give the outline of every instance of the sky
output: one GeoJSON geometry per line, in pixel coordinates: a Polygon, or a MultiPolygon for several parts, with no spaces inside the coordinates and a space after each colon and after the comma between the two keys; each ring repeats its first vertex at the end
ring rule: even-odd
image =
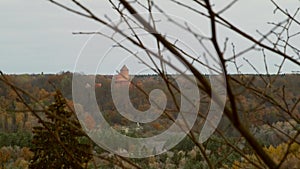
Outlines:
{"type": "MultiPolygon", "coordinates": [[[[111,74],[124,64],[129,64],[129,68],[137,72],[142,72],[143,68],[139,67],[135,62],[118,57],[112,56],[104,58],[98,57],[105,55],[108,50],[109,46],[105,46],[105,41],[86,35],[73,35],[72,32],[87,31],[96,31],[105,29],[103,26],[95,22],[68,12],[52,4],[45,0],[0,0],[0,7],[0,70],[7,74],[40,73],[57,73],[63,71],[72,71],[77,70],[76,66],[84,66],[86,70],[77,69],[84,72],[98,72],[102,74],[111,74]],[[81,63],[83,55],[89,55],[90,59],[81,63]]],[[[230,11],[223,14],[232,22],[238,25],[244,30],[255,34],[257,30],[266,31],[269,27],[267,22],[275,20],[280,20],[282,16],[273,16],[273,10],[274,8],[270,2],[266,0],[255,0],[251,1],[245,0],[240,0],[230,11]]],[[[187,12],[178,6],[167,1],[159,1],[160,5],[169,14],[173,15],[193,24],[196,28],[201,28],[204,34],[208,32],[209,28],[207,21],[201,20],[197,17],[193,17],[192,13],[187,12]]],[[[116,18],[109,4],[101,0],[95,1],[91,0],[86,4],[101,17],[106,14],[113,19],[116,18]]],[[[285,8],[294,11],[300,4],[299,0],[279,0],[278,2],[285,8]]],[[[247,42],[239,41],[238,38],[225,33],[220,35],[221,40],[228,36],[231,42],[236,44],[237,51],[247,45],[247,42]]],[[[299,67],[289,63],[283,69],[286,73],[299,69],[299,67]]],[[[270,66],[270,70],[276,72],[274,65],[279,63],[281,59],[269,59],[270,66]]],[[[243,72],[248,73],[255,73],[250,66],[244,63],[243,72]]],[[[253,57],[248,59],[255,64],[263,60],[253,57]]],[[[217,2],[215,8],[220,9],[226,4],[217,2]]],[[[176,31],[166,29],[166,31],[173,32],[172,36],[176,39],[176,31]]],[[[119,51],[110,53],[111,54],[120,55],[119,51]]],[[[257,68],[263,72],[263,66],[261,65],[257,68]]],[[[296,43],[300,48],[300,39],[296,43]]],[[[194,44],[186,44],[190,47],[194,44]]],[[[65,0],[61,2],[69,3],[65,0]]],[[[187,0],[182,1],[188,3],[187,0]]]]}

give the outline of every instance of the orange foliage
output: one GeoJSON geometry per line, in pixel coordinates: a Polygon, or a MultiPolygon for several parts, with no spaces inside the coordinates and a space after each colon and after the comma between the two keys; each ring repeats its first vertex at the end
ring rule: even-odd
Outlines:
{"type": "Polygon", "coordinates": [[[85,118],[85,122],[87,129],[91,130],[95,128],[96,124],[94,119],[90,114],[86,113],[85,118]]]}

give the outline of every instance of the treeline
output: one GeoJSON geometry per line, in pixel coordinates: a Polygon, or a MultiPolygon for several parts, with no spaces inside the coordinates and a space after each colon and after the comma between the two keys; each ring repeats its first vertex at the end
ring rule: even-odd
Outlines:
{"type": "MultiPolygon", "coordinates": [[[[6,76],[11,82],[37,99],[44,105],[48,105],[53,101],[51,96],[58,88],[68,100],[72,101],[72,78],[73,74],[69,72],[63,72],[59,74],[19,75],[8,75],[6,76]]],[[[277,99],[286,100],[281,102],[282,106],[287,106],[291,103],[296,102],[300,94],[299,88],[300,84],[300,75],[296,74],[287,74],[285,75],[232,75],[233,79],[237,79],[246,83],[250,83],[258,89],[262,89],[269,95],[277,99]]],[[[31,131],[32,126],[37,124],[34,117],[29,113],[24,105],[18,98],[15,92],[8,86],[0,82],[0,132],[31,131]]],[[[247,85],[241,85],[237,84],[233,91],[238,100],[238,107],[241,117],[247,119],[249,125],[268,123],[274,123],[280,121],[286,121],[288,117],[283,116],[280,111],[273,106],[272,99],[268,101],[263,101],[247,89],[247,85]],[[243,111],[254,109],[256,111],[243,111]]],[[[171,93],[165,81],[161,77],[154,75],[141,75],[133,78],[129,93],[131,101],[134,107],[142,111],[147,110],[150,106],[148,98],[149,93],[154,89],[160,89],[164,91],[168,100],[167,105],[167,109],[173,110],[177,108],[172,97],[172,92],[176,93],[176,101],[180,103],[180,94],[173,88],[171,93]]],[[[131,123],[121,116],[117,111],[112,100],[111,89],[112,75],[97,75],[95,79],[95,88],[96,98],[100,109],[112,124],[127,125],[131,123]]],[[[209,101],[207,95],[201,92],[201,102],[200,111],[205,114],[209,108],[209,101]]],[[[160,121],[155,121],[144,127],[149,129],[154,128],[163,130],[160,125],[160,121]]],[[[34,103],[29,96],[23,95],[24,100],[29,104],[34,103]]],[[[176,82],[169,75],[168,79],[176,86],[176,82]]],[[[39,105],[31,105],[38,111],[39,105]]],[[[294,111],[296,115],[300,113],[299,106],[298,110],[294,111]]],[[[174,111],[171,115],[175,117],[178,115],[174,111]]],[[[158,120],[166,120],[169,118],[163,117],[158,120]]],[[[235,80],[229,83],[235,84],[235,80]]],[[[225,122],[221,126],[227,124],[225,122]]]]}

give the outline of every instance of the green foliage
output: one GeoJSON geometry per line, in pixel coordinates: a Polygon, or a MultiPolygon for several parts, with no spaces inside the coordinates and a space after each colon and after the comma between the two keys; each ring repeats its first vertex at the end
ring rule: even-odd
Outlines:
{"type": "Polygon", "coordinates": [[[12,146],[27,147],[31,147],[32,145],[31,141],[32,137],[32,134],[28,132],[18,132],[14,133],[0,133],[0,147],[7,146],[12,146]]]}
{"type": "Polygon", "coordinates": [[[172,149],[174,151],[179,151],[181,150],[188,151],[192,150],[195,145],[195,143],[189,138],[191,137],[186,136],[183,140],[172,149]]]}
{"type": "Polygon", "coordinates": [[[199,168],[204,169],[208,168],[208,167],[204,161],[190,160],[188,160],[185,165],[184,168],[185,169],[192,169],[199,168]]]}
{"type": "Polygon", "coordinates": [[[34,135],[33,140],[34,148],[31,150],[35,153],[33,159],[30,164],[29,168],[37,169],[44,168],[67,168],[80,169],[84,167],[89,162],[92,157],[91,152],[91,144],[87,143],[81,138],[85,136],[82,130],[78,129],[80,126],[78,121],[75,117],[73,111],[67,108],[66,102],[62,95],[58,91],[55,96],[55,103],[49,106],[48,111],[51,113],[47,113],[46,120],[43,121],[42,126],[34,127],[33,131],[34,135]],[[77,128],[73,127],[76,126],[77,128]]]}

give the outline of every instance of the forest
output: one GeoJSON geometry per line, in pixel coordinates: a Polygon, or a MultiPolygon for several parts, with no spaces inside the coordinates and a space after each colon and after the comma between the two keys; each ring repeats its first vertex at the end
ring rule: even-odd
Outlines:
{"type": "MultiPolygon", "coordinates": [[[[125,160],[120,157],[112,155],[95,144],[83,131],[82,127],[92,130],[97,128],[98,122],[94,115],[89,112],[88,108],[82,107],[87,126],[81,126],[74,112],[74,104],[72,100],[72,72],[62,72],[58,74],[43,74],[3,75],[0,84],[0,160],[1,168],[33,168],[59,166],[68,161],[65,165],[69,168],[105,168],[118,167],[123,168],[126,164],[128,168],[136,167],[161,168],[201,168],[206,166],[200,151],[192,140],[188,136],[175,147],[166,153],[145,159],[133,159],[134,162],[125,160]],[[66,153],[63,146],[58,146],[57,140],[53,139],[48,130],[60,133],[59,129],[66,133],[59,135],[61,145],[74,146],[68,149],[74,156],[56,154],[57,152],[66,153]],[[17,92],[16,88],[20,88],[23,92],[17,92]],[[73,158],[78,158],[76,164],[73,158]],[[62,159],[55,162],[55,159],[62,159]],[[14,84],[12,88],[9,84],[14,84]],[[47,162],[48,157],[51,162],[47,162]],[[44,156],[48,153],[49,157],[44,156]],[[69,123],[64,122],[66,119],[69,123]]],[[[237,97],[239,116],[268,153],[280,160],[284,154],[285,149],[289,148],[293,153],[287,155],[284,165],[288,167],[292,165],[299,166],[299,134],[300,125],[299,120],[300,110],[299,106],[294,107],[293,114],[287,114],[273,105],[272,101],[264,101],[244,87],[237,84],[233,91],[237,97]],[[290,145],[288,141],[293,137],[295,141],[290,145]]],[[[248,158],[260,164],[259,160],[253,153],[247,143],[224,115],[217,130],[209,140],[203,144],[211,160],[215,162],[218,168],[243,168],[250,165],[242,158],[248,158]],[[238,144],[242,153],[234,151],[231,144],[238,144]]],[[[172,123],[169,117],[163,115],[151,123],[143,124],[138,124],[130,121],[119,114],[114,106],[111,94],[112,75],[97,75],[95,79],[95,95],[100,110],[113,127],[121,133],[133,137],[149,137],[160,133],[167,129],[172,123]]],[[[232,78],[250,82],[258,89],[262,89],[276,100],[282,99],[281,106],[292,105],[299,100],[300,74],[283,74],[281,75],[230,75],[232,78]],[[271,84],[265,84],[275,81],[271,84]]],[[[153,75],[137,75],[132,80],[132,85],[129,90],[130,100],[136,109],[143,111],[149,109],[149,93],[154,89],[161,89],[166,93],[168,101],[166,106],[167,110],[177,109],[161,76],[153,75]]],[[[207,95],[202,92],[201,97],[200,113],[204,114],[208,109],[207,95]]],[[[196,134],[200,126],[194,125],[193,130],[196,134]]],[[[177,117],[176,111],[170,111],[169,115],[177,117]]],[[[197,124],[201,125],[201,118],[199,118],[197,124]]],[[[172,75],[167,78],[172,79],[172,75]]]]}

